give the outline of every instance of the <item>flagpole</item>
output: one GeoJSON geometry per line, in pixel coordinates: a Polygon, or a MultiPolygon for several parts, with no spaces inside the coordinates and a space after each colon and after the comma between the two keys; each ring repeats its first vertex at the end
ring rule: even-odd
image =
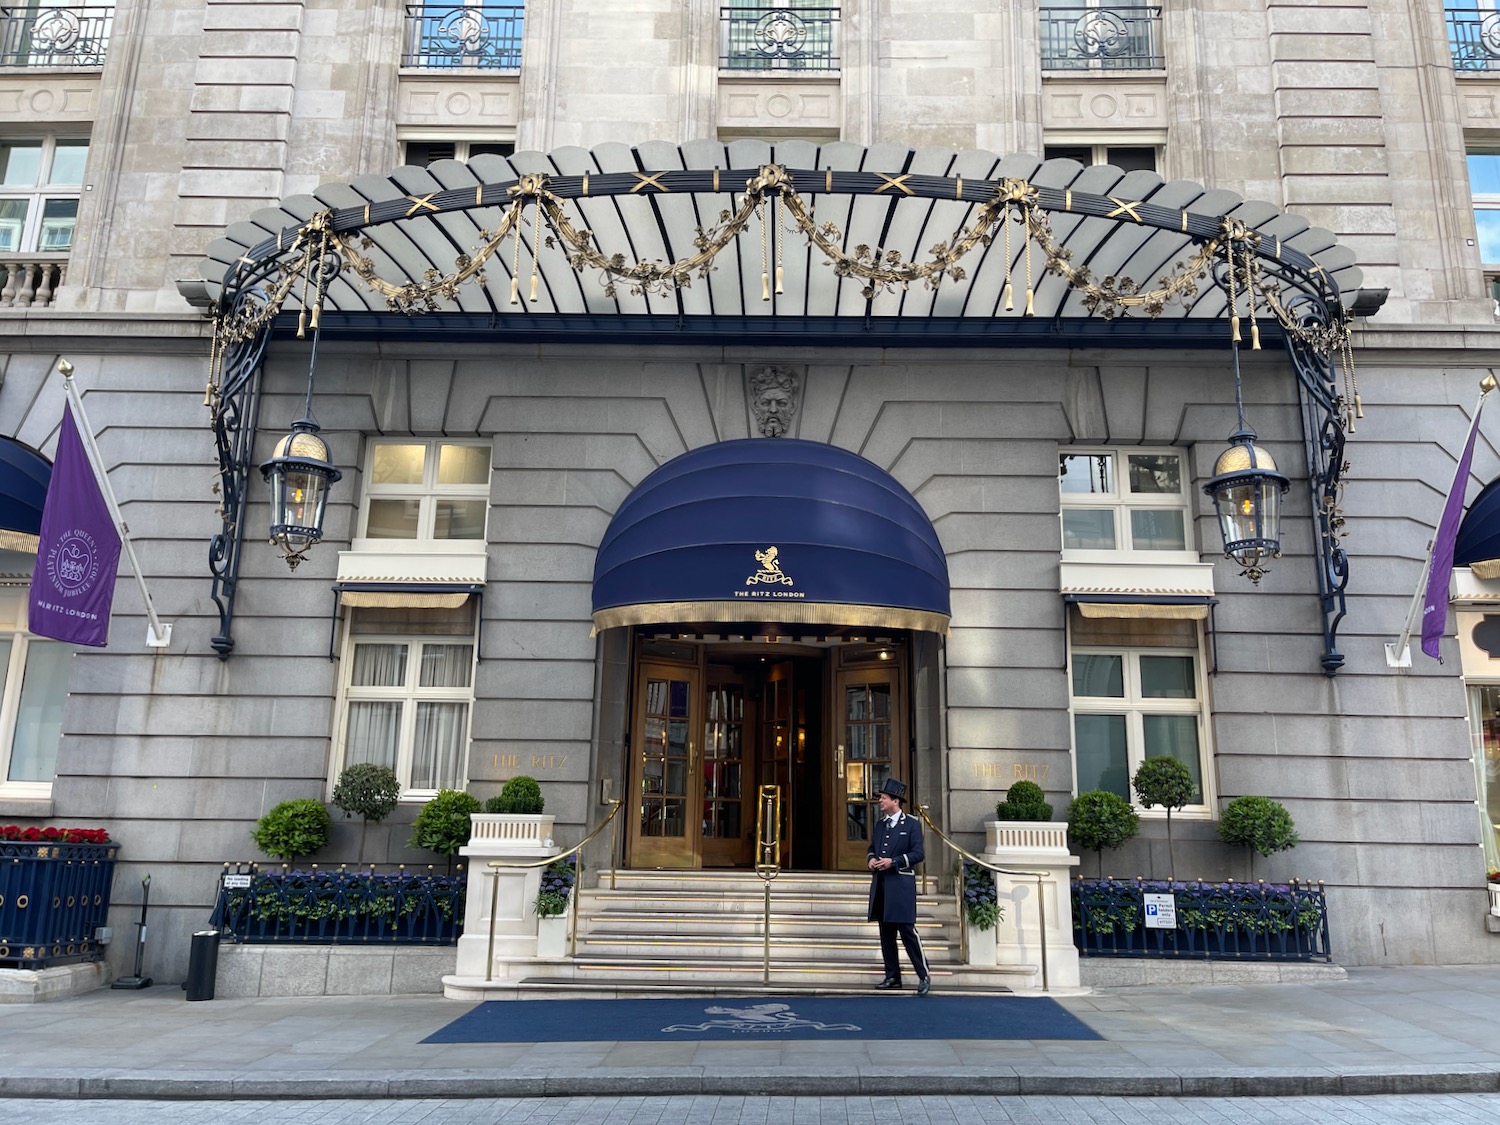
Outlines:
{"type": "Polygon", "coordinates": [[[148,589],[126,525],[124,521],[110,483],[78,390],[72,379],[74,367],[67,359],[60,359],[56,367],[63,377],[68,400],[75,412],[79,430],[91,468],[130,563],[142,596],[148,619],[147,646],[154,648],[166,648],[170,645],[172,624],[160,622],[148,589]]]}
{"type": "MultiPolygon", "coordinates": [[[[1423,565],[1402,632],[1397,642],[1384,644],[1388,668],[1411,668],[1410,639],[1415,627],[1430,577],[1437,535],[1428,542],[1423,565]]],[[[1492,371],[1480,382],[1481,392],[1474,411],[1465,444],[1466,449],[1472,445],[1480,419],[1480,415],[1486,396],[1498,386],[1495,375],[1492,371]]],[[[1467,457],[1460,457],[1447,497],[1452,497],[1457,490],[1461,498],[1466,481],[1460,479],[1467,471],[1467,457]]]]}

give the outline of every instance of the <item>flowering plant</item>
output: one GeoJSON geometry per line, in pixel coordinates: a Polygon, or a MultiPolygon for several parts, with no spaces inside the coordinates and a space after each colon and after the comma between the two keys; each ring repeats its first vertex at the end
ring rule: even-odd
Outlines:
{"type": "Polygon", "coordinates": [[[538,917],[552,917],[561,915],[567,910],[568,899],[576,880],[576,856],[572,854],[555,860],[544,869],[541,876],[540,888],[535,903],[535,910],[538,917]]]}
{"type": "Polygon", "coordinates": [[[1487,880],[1490,883],[1500,883],[1500,869],[1493,869],[1488,871],[1487,880]]]}
{"type": "Polygon", "coordinates": [[[994,872],[984,866],[965,860],[963,866],[964,899],[965,913],[969,925],[981,931],[992,929],[1004,915],[998,903],[994,872]]]}
{"type": "Polygon", "coordinates": [[[0,825],[0,841],[13,842],[63,843],[78,844],[106,844],[110,842],[109,832],[105,829],[61,828],[50,826],[39,828],[34,826],[22,827],[18,825],[0,825]]]}

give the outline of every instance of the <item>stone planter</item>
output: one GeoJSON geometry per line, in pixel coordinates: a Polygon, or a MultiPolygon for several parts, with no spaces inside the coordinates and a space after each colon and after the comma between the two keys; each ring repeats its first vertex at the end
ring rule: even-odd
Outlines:
{"type": "Polygon", "coordinates": [[[998,965],[997,927],[986,930],[980,930],[970,924],[965,919],[967,956],[968,964],[975,966],[992,967],[998,965]]]}
{"type": "MultiPolygon", "coordinates": [[[[991,864],[1014,871],[1039,873],[1042,877],[1040,891],[1045,909],[1045,939],[1048,962],[1048,984],[1052,987],[1078,987],[1081,981],[1078,952],[1074,943],[1070,887],[1071,869],[1081,861],[1068,853],[1066,822],[1020,822],[986,821],[986,847],[983,858],[991,864]]],[[[1036,876],[998,874],[997,893],[1004,915],[993,934],[998,965],[1036,965],[1031,984],[1041,988],[1041,946],[1043,937],[1036,876]]]]}
{"type": "Polygon", "coordinates": [[[537,957],[544,960],[561,960],[567,955],[568,915],[564,914],[537,918],[538,924],[537,957]]]}
{"type": "Polygon", "coordinates": [[[1500,917],[1500,884],[1494,883],[1488,885],[1490,900],[1490,914],[1496,917],[1500,917]]]}
{"type": "Polygon", "coordinates": [[[555,816],[550,814],[504,814],[475,813],[471,815],[471,830],[470,847],[485,846],[494,855],[510,855],[538,856],[546,854],[538,849],[552,847],[552,832],[555,816]]]}
{"type": "Polygon", "coordinates": [[[459,940],[455,977],[482,980],[488,975],[503,979],[511,962],[538,956],[539,920],[533,908],[541,883],[541,866],[490,868],[491,860],[538,860],[557,855],[562,850],[552,843],[553,816],[544,814],[472,814],[471,839],[460,851],[469,862],[464,932],[459,940]],[[487,965],[492,924],[494,931],[494,965],[487,965]]]}

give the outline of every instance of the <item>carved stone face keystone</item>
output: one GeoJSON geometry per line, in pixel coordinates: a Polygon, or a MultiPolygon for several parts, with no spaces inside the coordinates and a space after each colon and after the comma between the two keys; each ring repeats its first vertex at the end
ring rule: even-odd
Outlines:
{"type": "Polygon", "coordinates": [[[766,437],[780,437],[790,433],[798,404],[798,376],[788,368],[777,366],[766,366],[751,370],[748,381],[750,404],[758,433],[766,437]]]}

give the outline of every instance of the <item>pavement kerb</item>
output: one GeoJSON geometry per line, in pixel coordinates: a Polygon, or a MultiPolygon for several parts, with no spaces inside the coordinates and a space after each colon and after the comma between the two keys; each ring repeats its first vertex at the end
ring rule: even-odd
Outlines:
{"type": "Polygon", "coordinates": [[[1500,1093],[1500,1069],[1477,1064],[1448,1064],[1429,1067],[1273,1068],[1230,1068],[1218,1071],[1092,1067],[873,1068],[868,1066],[821,1068],[816,1072],[796,1072],[783,1068],[562,1068],[526,1073],[497,1074],[468,1071],[222,1073],[77,1070],[0,1074],[0,1098],[214,1100],[484,1098],[604,1096],[609,1095],[876,1096],[932,1094],[1167,1097],[1326,1096],[1500,1093]]]}

